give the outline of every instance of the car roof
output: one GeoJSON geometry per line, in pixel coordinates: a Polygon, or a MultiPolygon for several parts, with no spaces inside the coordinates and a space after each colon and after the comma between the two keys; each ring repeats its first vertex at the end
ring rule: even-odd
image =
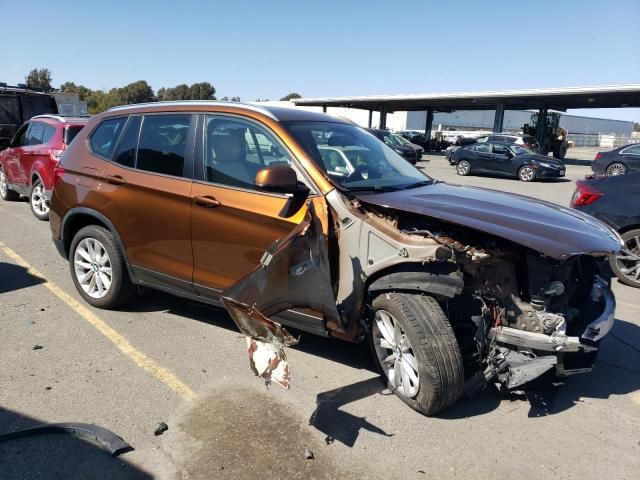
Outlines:
{"type": "Polygon", "coordinates": [[[84,125],[89,121],[90,116],[70,116],[62,115],[46,114],[33,116],[29,121],[36,120],[50,120],[56,122],[68,124],[75,124],[84,125]]]}
{"type": "Polygon", "coordinates": [[[206,112],[210,107],[213,112],[221,107],[227,109],[240,111],[250,111],[262,114],[276,121],[313,121],[330,122],[350,124],[348,121],[322,113],[310,111],[300,108],[292,108],[261,105],[260,103],[248,103],[232,102],[188,100],[190,101],[173,101],[153,102],[120,106],[112,108],[106,111],[111,113],[115,112],[125,114],[144,112],[148,112],[161,111],[168,108],[175,112],[177,107],[184,107],[185,110],[192,108],[206,112]]]}

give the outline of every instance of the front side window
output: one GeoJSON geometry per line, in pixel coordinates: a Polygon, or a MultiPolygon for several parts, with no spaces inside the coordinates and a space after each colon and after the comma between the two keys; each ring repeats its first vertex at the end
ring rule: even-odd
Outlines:
{"type": "Polygon", "coordinates": [[[17,147],[26,146],[27,144],[27,138],[28,131],[30,124],[26,123],[19,128],[16,134],[16,136],[11,146],[17,147]]]}
{"type": "Polygon", "coordinates": [[[291,159],[274,135],[262,127],[252,122],[237,118],[213,116],[206,116],[204,140],[204,155],[205,181],[235,187],[255,190],[254,180],[258,171],[266,166],[276,164],[286,164],[291,165],[291,159]]]}
{"type": "Polygon", "coordinates": [[[389,147],[361,128],[351,124],[324,122],[291,121],[282,123],[288,131],[293,135],[309,156],[334,184],[345,190],[352,191],[386,191],[410,188],[431,183],[432,180],[401,157],[389,147]]]}
{"type": "Polygon", "coordinates": [[[142,121],[137,155],[136,168],[141,170],[179,177],[184,176],[185,159],[187,152],[188,135],[191,127],[192,115],[188,114],[166,114],[161,115],[146,115],[142,121]]]}
{"type": "Polygon", "coordinates": [[[510,155],[510,152],[508,148],[502,145],[493,145],[493,152],[496,154],[510,155]]]}
{"type": "Polygon", "coordinates": [[[117,140],[122,131],[127,119],[126,117],[119,117],[107,119],[100,123],[98,127],[91,134],[89,142],[91,149],[96,154],[108,159],[111,159],[117,140]]]}

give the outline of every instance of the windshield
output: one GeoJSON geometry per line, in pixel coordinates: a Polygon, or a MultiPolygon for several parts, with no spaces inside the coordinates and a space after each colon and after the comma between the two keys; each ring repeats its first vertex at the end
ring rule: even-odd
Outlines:
{"type": "Polygon", "coordinates": [[[526,148],[513,144],[515,145],[509,145],[509,147],[515,155],[534,154],[536,154],[534,152],[526,148]]]}
{"type": "Polygon", "coordinates": [[[306,151],[320,169],[324,171],[335,185],[349,191],[385,191],[416,187],[430,183],[432,179],[414,167],[378,139],[361,128],[350,124],[323,122],[290,121],[282,123],[306,151]]]}
{"type": "Polygon", "coordinates": [[[398,146],[403,144],[397,139],[396,135],[394,135],[390,133],[387,133],[383,134],[383,139],[384,143],[390,146],[398,146]]]}
{"type": "Polygon", "coordinates": [[[411,142],[400,135],[393,135],[398,141],[400,144],[405,145],[410,145],[411,143],[411,142]]]}

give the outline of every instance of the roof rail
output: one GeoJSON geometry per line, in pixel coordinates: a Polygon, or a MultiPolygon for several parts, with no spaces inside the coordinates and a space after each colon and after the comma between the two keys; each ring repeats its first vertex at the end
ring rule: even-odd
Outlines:
{"type": "Polygon", "coordinates": [[[107,110],[108,112],[122,110],[134,107],[147,106],[156,106],[160,108],[163,106],[236,106],[254,111],[265,115],[274,120],[278,120],[267,108],[248,103],[219,101],[193,100],[178,100],[176,101],[167,101],[149,102],[134,104],[124,105],[113,107],[107,110]]]}
{"type": "Polygon", "coordinates": [[[37,118],[48,118],[60,121],[61,122],[66,123],[68,119],[73,118],[90,118],[90,115],[73,115],[53,114],[43,114],[32,117],[32,119],[37,118]]]}

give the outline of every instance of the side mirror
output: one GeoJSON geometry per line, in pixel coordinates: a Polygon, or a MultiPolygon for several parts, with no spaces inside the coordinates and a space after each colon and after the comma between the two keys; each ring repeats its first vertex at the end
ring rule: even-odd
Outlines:
{"type": "Polygon", "coordinates": [[[265,167],[257,172],[254,183],[260,189],[276,193],[283,193],[291,195],[278,215],[283,218],[289,218],[299,211],[304,204],[310,192],[307,186],[297,180],[297,176],[294,170],[288,165],[280,164],[265,167]]]}
{"type": "Polygon", "coordinates": [[[296,172],[288,165],[279,164],[267,166],[258,171],[254,180],[254,184],[261,189],[272,192],[293,194],[298,192],[299,188],[296,172]]]}

